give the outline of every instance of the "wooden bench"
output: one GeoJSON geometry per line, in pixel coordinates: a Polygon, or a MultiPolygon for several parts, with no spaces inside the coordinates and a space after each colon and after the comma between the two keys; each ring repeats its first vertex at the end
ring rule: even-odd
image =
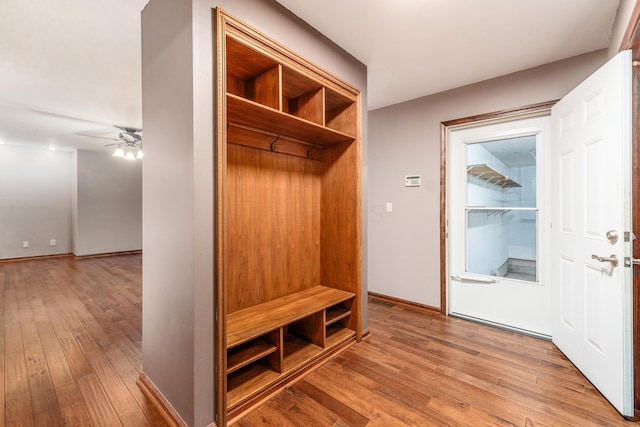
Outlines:
{"type": "Polygon", "coordinates": [[[355,295],[352,293],[324,286],[315,287],[228,314],[227,319],[227,351],[228,405],[230,409],[314,360],[349,340],[355,338],[355,331],[346,327],[346,322],[351,314],[351,308],[355,295]]]}

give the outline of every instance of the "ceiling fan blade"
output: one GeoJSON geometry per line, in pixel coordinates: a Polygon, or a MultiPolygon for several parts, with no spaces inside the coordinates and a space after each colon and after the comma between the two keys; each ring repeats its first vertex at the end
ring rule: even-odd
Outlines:
{"type": "Polygon", "coordinates": [[[142,130],[143,129],[126,126],[112,125],[115,127],[123,131],[130,133],[135,133],[142,132],[142,130]]]}
{"type": "Polygon", "coordinates": [[[110,140],[115,141],[120,141],[120,139],[116,138],[112,138],[99,136],[86,134],[82,133],[76,133],[76,135],[89,137],[93,138],[110,140]]]}

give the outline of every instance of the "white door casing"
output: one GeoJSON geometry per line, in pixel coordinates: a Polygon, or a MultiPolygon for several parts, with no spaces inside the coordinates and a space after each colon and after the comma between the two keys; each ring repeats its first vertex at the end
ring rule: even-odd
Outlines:
{"type": "Polygon", "coordinates": [[[624,257],[631,257],[631,242],[625,242],[624,232],[631,232],[631,53],[627,51],[619,54],[555,105],[552,110],[552,128],[553,140],[551,152],[552,169],[551,294],[553,342],[583,373],[616,408],[624,416],[633,416],[632,321],[632,269],[624,266],[624,257]],[[593,254],[600,257],[617,256],[618,265],[592,258],[593,254]],[[606,237],[609,230],[615,230],[619,236],[615,243],[606,237]]]}

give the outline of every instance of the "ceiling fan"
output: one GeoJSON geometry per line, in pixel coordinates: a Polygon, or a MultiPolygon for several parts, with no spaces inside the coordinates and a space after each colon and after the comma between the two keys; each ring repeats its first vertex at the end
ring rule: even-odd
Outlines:
{"type": "Polygon", "coordinates": [[[110,140],[117,141],[106,145],[104,147],[116,146],[113,156],[118,157],[122,157],[128,160],[143,159],[142,142],[141,129],[131,127],[113,126],[121,130],[117,138],[104,137],[102,136],[78,133],[78,135],[110,140]]]}

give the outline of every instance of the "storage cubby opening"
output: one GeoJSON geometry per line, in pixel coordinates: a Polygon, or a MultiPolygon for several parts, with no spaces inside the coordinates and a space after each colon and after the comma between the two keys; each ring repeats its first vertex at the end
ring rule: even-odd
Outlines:
{"type": "Polygon", "coordinates": [[[227,92],[275,109],[281,110],[281,66],[274,60],[262,54],[231,37],[227,37],[227,53],[226,57],[227,71],[227,92]]]}
{"type": "MultiPolygon", "coordinates": [[[[262,359],[278,350],[276,343],[272,342],[268,335],[265,335],[241,344],[227,350],[227,373],[231,373],[240,369],[243,367],[262,359]]],[[[273,368],[272,364],[269,365],[273,368]]]]}
{"type": "Polygon", "coordinates": [[[356,135],[357,131],[357,112],[356,103],[354,100],[328,88],[325,91],[325,126],[343,133],[350,135],[356,135]]]}
{"type": "Polygon", "coordinates": [[[353,338],[357,334],[352,330],[347,328],[341,327],[338,323],[334,323],[328,326],[326,332],[326,343],[327,347],[332,347],[336,346],[353,338]]]}
{"type": "Polygon", "coordinates": [[[282,89],[283,103],[283,111],[322,126],[324,126],[324,107],[325,103],[323,86],[315,80],[301,73],[296,72],[287,67],[283,67],[282,89]]]}
{"type": "Polygon", "coordinates": [[[342,321],[341,325],[344,327],[346,326],[345,318],[349,317],[351,313],[350,308],[346,308],[342,306],[338,305],[339,306],[334,306],[327,309],[326,318],[326,325],[330,325],[336,322],[342,321]]]}

